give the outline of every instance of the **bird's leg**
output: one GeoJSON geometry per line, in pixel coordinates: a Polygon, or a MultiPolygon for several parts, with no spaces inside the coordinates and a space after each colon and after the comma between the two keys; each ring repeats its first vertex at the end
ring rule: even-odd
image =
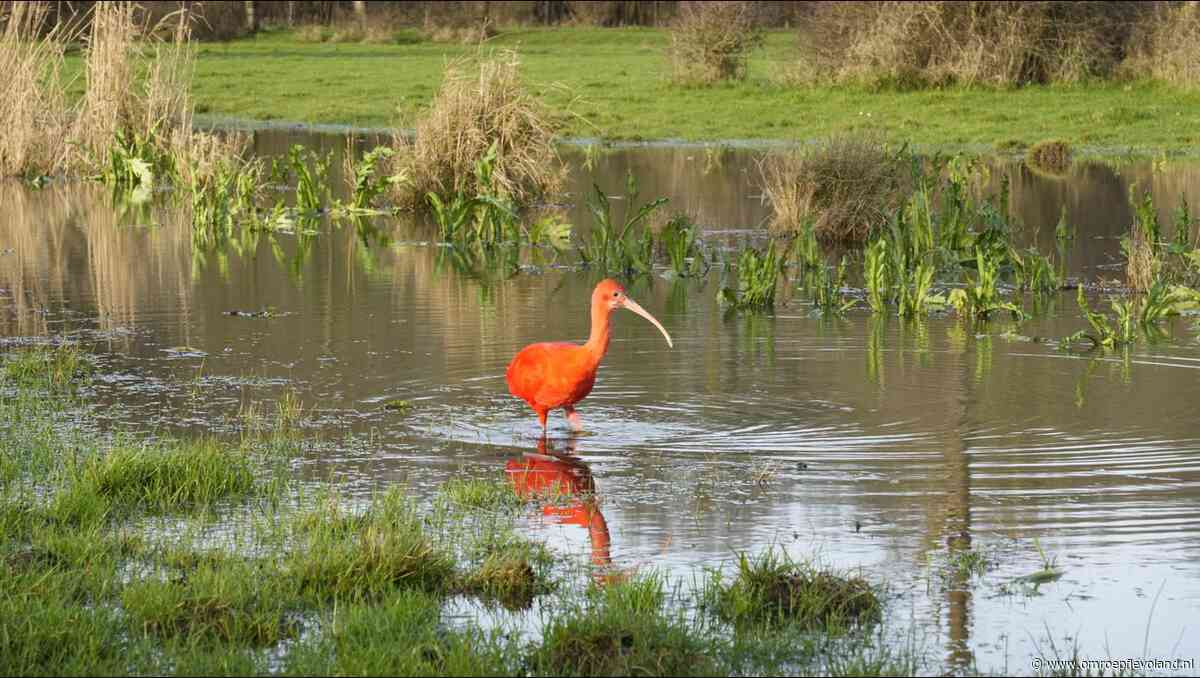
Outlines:
{"type": "Polygon", "coordinates": [[[572,431],[578,433],[583,431],[583,426],[579,415],[573,407],[569,406],[564,408],[568,422],[572,431]]]}
{"type": "Polygon", "coordinates": [[[548,410],[537,410],[537,414],[540,422],[543,428],[543,438],[545,438],[547,431],[547,420],[548,410]]]}

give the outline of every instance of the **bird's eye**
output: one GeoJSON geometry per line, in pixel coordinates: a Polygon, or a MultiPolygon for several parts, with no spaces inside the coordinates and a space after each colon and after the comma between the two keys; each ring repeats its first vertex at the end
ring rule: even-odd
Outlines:
{"type": "Polygon", "coordinates": [[[614,299],[615,298],[620,296],[620,292],[614,292],[613,295],[614,299]]]}

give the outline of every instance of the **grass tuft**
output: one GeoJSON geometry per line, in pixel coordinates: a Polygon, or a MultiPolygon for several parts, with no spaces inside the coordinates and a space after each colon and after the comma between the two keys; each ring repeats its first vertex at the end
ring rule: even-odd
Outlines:
{"type": "Polygon", "coordinates": [[[365,513],[359,516],[331,515],[323,510],[302,515],[298,524],[298,542],[288,555],[285,566],[305,593],[322,598],[340,597],[359,599],[374,597],[394,588],[434,591],[445,589],[453,576],[453,561],[450,555],[436,546],[424,531],[420,515],[400,490],[392,489],[374,501],[365,513]]]}
{"type": "Polygon", "coordinates": [[[440,490],[443,497],[458,508],[496,510],[517,508],[525,502],[513,491],[512,485],[502,478],[489,480],[453,478],[443,483],[440,490]]]}
{"type": "Polygon", "coordinates": [[[591,603],[581,609],[566,610],[550,620],[543,632],[543,644],[533,652],[532,663],[537,672],[558,675],[711,675],[717,672],[710,644],[695,636],[681,619],[668,616],[663,610],[664,595],[661,581],[653,577],[642,577],[613,585],[593,593],[591,603]]]}
{"type": "Polygon", "coordinates": [[[110,501],[114,506],[127,508],[140,507],[153,510],[166,511],[195,506],[207,506],[222,498],[248,494],[254,486],[254,475],[251,462],[245,451],[208,439],[176,442],[165,445],[119,446],[102,456],[92,457],[81,463],[73,484],[58,501],[87,503],[89,497],[98,497],[110,501]]]}
{"type": "Polygon", "coordinates": [[[505,607],[514,610],[528,609],[536,595],[550,592],[552,588],[546,571],[553,559],[541,544],[520,540],[487,556],[475,571],[464,580],[464,589],[487,600],[495,600],[505,607]]]}
{"type": "Polygon", "coordinates": [[[1026,164],[1032,169],[1055,176],[1061,176],[1066,174],[1070,167],[1072,158],[1072,150],[1069,143],[1060,139],[1049,139],[1037,142],[1030,147],[1026,154],[1026,164]]]}
{"type": "Polygon", "coordinates": [[[65,343],[52,346],[36,346],[15,351],[4,356],[2,371],[5,379],[20,387],[41,388],[52,391],[64,391],[76,387],[87,380],[94,370],[94,364],[91,358],[75,344],[65,343]]]}
{"type": "Polygon", "coordinates": [[[743,554],[739,559],[737,576],[726,586],[720,573],[715,573],[710,583],[716,611],[720,617],[736,625],[755,624],[775,625],[789,623],[806,629],[841,630],[853,624],[868,625],[881,620],[882,605],[869,584],[862,577],[846,577],[805,564],[797,564],[769,550],[755,560],[743,554]]]}

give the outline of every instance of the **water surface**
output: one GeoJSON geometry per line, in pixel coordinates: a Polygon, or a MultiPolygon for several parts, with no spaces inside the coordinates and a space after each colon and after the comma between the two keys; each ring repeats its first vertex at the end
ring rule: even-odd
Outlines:
{"type": "MultiPolygon", "coordinates": [[[[889,623],[910,635],[940,670],[1028,671],[1033,654],[1078,646],[1080,657],[1196,657],[1200,644],[1200,429],[1194,414],[1200,398],[1200,346],[1192,318],[1173,318],[1163,341],[1112,354],[1067,353],[1031,337],[1063,337],[1084,326],[1070,292],[1052,301],[1049,313],[1018,324],[1002,319],[968,330],[954,318],[932,317],[918,324],[854,309],[841,319],[822,319],[799,292],[771,315],[729,315],[716,302],[720,271],[701,281],[648,277],[630,282],[629,294],[662,321],[676,341],[670,350],[651,324],[621,313],[596,388],[579,409],[589,434],[571,438],[559,413],[552,415],[550,449],[540,448],[536,417],[504,386],[504,367],[519,348],[536,340],[586,338],[592,274],[562,266],[570,256],[525,252],[522,273],[507,279],[472,276],[452,266],[426,226],[404,218],[373,218],[357,226],[325,224],[318,236],[264,235],[211,252],[194,246],[182,216],[167,206],[116,209],[103,187],[59,182],[37,192],[9,183],[0,185],[0,332],[5,346],[65,335],[94,346],[104,367],[92,401],[103,425],[159,433],[233,433],[250,402],[266,408],[291,389],[310,410],[305,425],[322,442],[294,466],[305,479],[333,477],[352,493],[403,483],[420,495],[452,475],[494,477],[546,454],[572,452],[594,482],[614,564],[622,568],[654,567],[688,580],[695,568],[729,562],[736,552],[781,547],[797,557],[862,571],[889,590],[889,623]],[[988,553],[996,566],[980,578],[942,574],[953,553],[970,548],[988,553]],[[1036,589],[1014,581],[1042,567],[1044,559],[1054,559],[1066,575],[1036,589]],[[383,408],[396,397],[413,403],[404,414],[383,408]],[[267,311],[266,318],[229,313],[267,311]]],[[[1080,232],[1064,255],[1069,275],[1088,279],[1121,277],[1118,238],[1129,229],[1128,186],[1152,190],[1165,224],[1183,198],[1200,205],[1200,165],[1078,163],[1067,178],[1053,179],[1002,161],[992,175],[1010,177],[1010,208],[1024,226],[1021,237],[1054,251],[1053,231],[1063,209],[1080,232]]],[[[755,152],[663,147],[599,152],[587,168],[575,153],[569,183],[576,202],[594,180],[616,195],[628,170],[639,176],[643,197],[666,196],[705,228],[708,241],[729,245],[757,237],[769,214],[756,185],[755,152]]],[[[531,532],[582,558],[596,557],[597,529],[565,514],[548,513],[529,521],[531,532]]],[[[275,155],[294,142],[342,153],[343,138],[267,130],[256,134],[255,152],[275,155]]],[[[574,205],[570,220],[587,225],[582,205],[574,205]]]]}

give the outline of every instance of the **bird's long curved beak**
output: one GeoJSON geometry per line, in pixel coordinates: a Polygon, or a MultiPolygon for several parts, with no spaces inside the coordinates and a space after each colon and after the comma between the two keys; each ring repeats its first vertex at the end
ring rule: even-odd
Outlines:
{"type": "Polygon", "coordinates": [[[635,302],[627,296],[624,296],[623,307],[636,313],[649,321],[661,332],[668,343],[669,347],[673,347],[673,342],[669,334],[657,319],[635,302]]]}

